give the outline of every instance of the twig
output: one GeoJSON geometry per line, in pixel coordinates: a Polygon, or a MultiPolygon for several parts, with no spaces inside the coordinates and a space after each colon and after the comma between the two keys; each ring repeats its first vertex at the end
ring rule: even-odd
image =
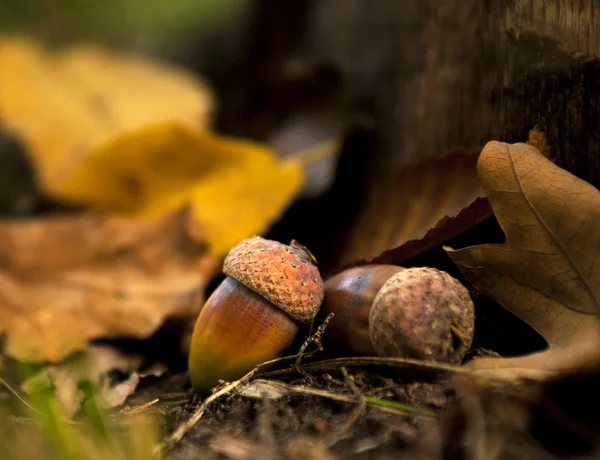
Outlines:
{"type": "MultiPolygon", "coordinates": [[[[279,381],[256,379],[253,383],[264,381],[271,386],[286,392],[329,399],[335,401],[347,403],[356,403],[356,398],[327,390],[320,389],[303,386],[287,384],[279,381]]],[[[409,414],[430,417],[435,417],[438,415],[434,412],[429,410],[416,407],[404,407],[406,408],[392,407],[372,402],[364,398],[365,404],[371,408],[379,411],[397,415],[404,415],[409,414]]]]}
{"type": "Polygon", "coordinates": [[[178,426],[174,432],[169,436],[165,442],[157,446],[154,453],[158,455],[165,450],[168,450],[181,440],[181,439],[189,430],[195,426],[202,417],[207,407],[214,401],[225,395],[233,392],[239,386],[248,382],[253,375],[262,367],[272,364],[281,360],[281,357],[258,365],[241,378],[224,386],[210,396],[197,408],[189,419],[178,426]]]}
{"type": "Polygon", "coordinates": [[[313,164],[330,157],[338,151],[342,143],[342,139],[338,137],[334,137],[309,148],[297,152],[290,158],[294,161],[299,161],[305,166],[313,164]]]}
{"type": "Polygon", "coordinates": [[[399,387],[392,379],[384,377],[380,375],[377,375],[378,378],[385,383],[385,384],[394,394],[399,400],[405,402],[410,399],[405,389],[402,380],[399,387]]]}
{"type": "MultiPolygon", "coordinates": [[[[307,371],[311,371],[315,370],[324,371],[338,370],[342,367],[367,367],[374,366],[402,370],[417,375],[428,374],[434,377],[448,377],[459,374],[467,375],[471,375],[473,372],[466,368],[427,361],[403,358],[367,357],[350,357],[346,358],[338,358],[320,361],[302,365],[303,370],[307,371]]],[[[261,372],[261,378],[270,378],[283,376],[295,371],[295,368],[261,372]]]]}
{"type": "Polygon", "coordinates": [[[295,369],[299,373],[310,380],[312,380],[312,376],[306,372],[300,367],[301,361],[305,353],[305,351],[311,343],[315,343],[317,347],[313,352],[313,354],[323,349],[322,344],[322,337],[329,323],[334,317],[334,313],[330,313],[325,319],[322,324],[318,327],[316,332],[312,334],[304,341],[299,350],[296,356],[295,369]]]}
{"type": "Polygon", "coordinates": [[[258,413],[257,427],[258,435],[261,441],[261,447],[266,448],[265,457],[268,458],[272,458],[276,451],[276,444],[274,436],[272,424],[273,422],[273,411],[270,398],[263,394],[262,401],[262,410],[258,413]]]}
{"type": "Polygon", "coordinates": [[[346,367],[341,367],[341,371],[344,377],[344,381],[347,386],[355,397],[355,401],[357,404],[355,408],[345,422],[339,426],[337,430],[328,437],[331,438],[324,443],[329,447],[335,445],[341,438],[360,418],[365,413],[366,405],[366,401],[362,396],[360,391],[348,373],[346,367]]]}
{"type": "Polygon", "coordinates": [[[124,415],[134,415],[139,413],[159,402],[160,401],[159,397],[138,406],[121,410],[120,413],[124,415]]]}

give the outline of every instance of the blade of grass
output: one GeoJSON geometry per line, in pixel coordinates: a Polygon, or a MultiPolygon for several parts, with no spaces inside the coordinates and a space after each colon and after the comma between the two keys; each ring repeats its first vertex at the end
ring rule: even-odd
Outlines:
{"type": "Polygon", "coordinates": [[[402,403],[394,401],[383,399],[379,399],[375,397],[369,396],[362,396],[366,401],[373,404],[377,404],[397,409],[402,411],[418,413],[418,414],[431,416],[433,417],[437,416],[437,413],[431,410],[412,406],[402,403]]]}

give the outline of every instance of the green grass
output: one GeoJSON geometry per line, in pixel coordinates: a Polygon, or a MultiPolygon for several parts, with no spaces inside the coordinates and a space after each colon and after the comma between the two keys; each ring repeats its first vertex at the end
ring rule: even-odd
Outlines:
{"type": "Polygon", "coordinates": [[[422,415],[434,416],[438,415],[433,411],[428,409],[420,408],[406,404],[394,401],[383,399],[379,399],[375,397],[367,396],[362,396],[366,401],[373,404],[378,404],[384,406],[390,407],[396,409],[400,411],[423,414],[422,415]]]}
{"type": "Polygon", "coordinates": [[[140,413],[133,415],[112,413],[103,407],[98,389],[91,382],[82,380],[79,387],[86,395],[81,409],[73,419],[66,417],[58,402],[55,389],[41,386],[24,396],[15,388],[9,389],[14,398],[0,406],[0,459],[5,460],[88,460],[153,460],[159,458],[152,452],[158,443],[158,431],[156,427],[155,420],[150,411],[140,413]]]}

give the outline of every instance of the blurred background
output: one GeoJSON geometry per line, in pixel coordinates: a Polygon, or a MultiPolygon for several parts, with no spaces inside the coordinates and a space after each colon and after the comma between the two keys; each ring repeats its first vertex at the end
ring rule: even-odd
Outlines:
{"type": "MultiPolygon", "coordinates": [[[[596,53],[600,39],[593,26],[598,9],[594,1],[492,0],[452,0],[445,2],[406,0],[335,0],[280,2],[261,0],[107,0],[5,0],[0,3],[0,27],[4,33],[32,36],[46,46],[61,49],[82,42],[98,43],[119,51],[155,58],[190,71],[208,85],[215,101],[211,127],[216,133],[259,141],[284,159],[301,152],[309,154],[301,193],[279,218],[271,219],[270,236],[282,240],[296,238],[312,248],[326,270],[352,261],[371,258],[396,243],[397,217],[408,198],[398,194],[399,175],[408,168],[431,158],[443,158],[458,150],[476,152],[491,138],[512,142],[525,139],[531,127],[542,124],[554,146],[557,161],[596,184],[597,160],[567,154],[566,145],[590,148],[597,140],[573,138],[558,128],[574,121],[585,124],[578,114],[592,119],[596,106],[581,108],[576,97],[566,112],[558,114],[565,92],[584,91],[572,75],[572,52],[596,53]],[[380,245],[368,247],[373,237],[380,245]]],[[[13,139],[6,139],[2,155],[3,166],[13,162],[15,174],[5,172],[2,211],[8,214],[25,214],[45,209],[45,200],[26,191],[34,185],[14,178],[27,175],[28,165],[18,161],[13,139]]]]}

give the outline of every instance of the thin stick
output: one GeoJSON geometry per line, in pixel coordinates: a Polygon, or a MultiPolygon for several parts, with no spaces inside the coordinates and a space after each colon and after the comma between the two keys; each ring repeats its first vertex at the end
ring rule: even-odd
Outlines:
{"type": "MultiPolygon", "coordinates": [[[[342,367],[367,367],[371,366],[388,367],[394,369],[398,369],[419,374],[427,373],[433,376],[438,377],[450,376],[459,374],[468,375],[473,375],[472,371],[461,367],[419,360],[402,358],[368,357],[349,357],[345,358],[338,358],[320,361],[302,365],[303,370],[307,371],[318,370],[323,371],[338,370],[342,367]]],[[[277,377],[289,374],[296,369],[282,369],[280,370],[270,371],[261,373],[261,378],[268,378],[277,377]]]]}
{"type": "Polygon", "coordinates": [[[305,351],[311,343],[317,343],[317,348],[312,352],[314,353],[319,351],[323,349],[322,344],[322,337],[329,323],[334,317],[334,313],[330,313],[319,327],[315,333],[310,335],[303,343],[300,348],[296,356],[295,369],[299,373],[310,380],[312,377],[300,367],[301,361],[304,355],[305,355],[305,351]]]}
{"type": "Polygon", "coordinates": [[[166,449],[169,449],[179,442],[186,433],[197,424],[202,417],[207,407],[214,401],[225,395],[233,392],[238,387],[248,382],[250,379],[260,368],[280,361],[281,357],[258,365],[241,378],[224,386],[224,387],[214,393],[210,396],[197,408],[189,419],[178,426],[177,428],[165,442],[155,448],[155,454],[159,454],[166,449]]]}
{"type": "Polygon", "coordinates": [[[305,166],[316,163],[332,156],[340,149],[342,142],[341,138],[335,137],[336,138],[329,139],[314,146],[297,152],[289,158],[292,160],[299,161],[305,166]]]}
{"type": "Polygon", "coordinates": [[[135,407],[121,410],[120,413],[124,415],[134,415],[139,413],[147,409],[160,401],[160,398],[156,398],[143,404],[135,407]]]}
{"type": "MultiPolygon", "coordinates": [[[[288,384],[278,381],[259,379],[254,379],[252,383],[261,382],[265,382],[272,387],[280,390],[284,393],[294,393],[306,396],[318,397],[346,403],[353,403],[357,402],[356,398],[327,390],[313,388],[306,386],[294,385],[288,384]]],[[[412,406],[400,407],[395,407],[373,402],[365,397],[362,397],[366,405],[375,410],[397,415],[415,415],[427,417],[435,417],[438,415],[433,411],[412,406]]]]}
{"type": "MultiPolygon", "coordinates": [[[[0,385],[4,386],[6,389],[30,410],[39,415],[46,418],[51,418],[51,416],[39,410],[31,405],[10,385],[0,376],[0,385]]],[[[77,425],[81,425],[81,423],[68,419],[64,417],[60,416],[60,420],[68,424],[77,425]]]]}

